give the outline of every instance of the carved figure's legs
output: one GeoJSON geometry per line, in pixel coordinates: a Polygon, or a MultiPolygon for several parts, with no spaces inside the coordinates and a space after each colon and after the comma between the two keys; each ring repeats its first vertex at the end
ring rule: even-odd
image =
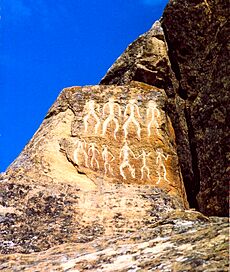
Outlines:
{"type": "Polygon", "coordinates": [[[135,118],[128,118],[128,119],[123,126],[124,132],[124,136],[126,140],[128,133],[128,128],[131,122],[135,123],[134,124],[137,128],[137,133],[139,140],[141,137],[141,129],[139,124],[138,121],[137,122],[135,118]]]}
{"type": "Polygon", "coordinates": [[[103,130],[102,135],[104,136],[106,133],[107,128],[109,123],[113,121],[114,121],[114,122],[116,126],[114,133],[114,137],[116,140],[116,133],[118,132],[119,128],[119,123],[117,119],[112,117],[109,117],[104,121],[103,126],[103,130]]]}
{"type": "Polygon", "coordinates": [[[94,117],[95,121],[96,121],[95,130],[95,134],[99,133],[98,132],[98,130],[100,126],[100,120],[96,114],[94,113],[95,114],[91,114],[93,113],[86,115],[83,120],[84,124],[84,132],[86,133],[88,129],[88,121],[90,117],[90,116],[94,117]]]}
{"type": "Polygon", "coordinates": [[[99,168],[99,164],[96,158],[93,156],[91,159],[91,163],[90,164],[92,169],[94,165],[94,161],[98,170],[99,168]]]}
{"type": "Polygon", "coordinates": [[[86,133],[88,129],[88,123],[89,115],[86,115],[83,120],[84,124],[84,132],[86,133]]]}
{"type": "Polygon", "coordinates": [[[143,166],[141,169],[141,180],[143,180],[144,176],[144,170],[148,171],[147,172],[147,178],[150,179],[150,175],[149,177],[150,173],[149,168],[147,166],[143,166]]]}
{"type": "Polygon", "coordinates": [[[126,177],[123,170],[124,168],[128,167],[132,177],[135,178],[135,169],[129,164],[130,163],[126,161],[124,162],[120,165],[120,173],[122,177],[126,180],[126,177]]]}

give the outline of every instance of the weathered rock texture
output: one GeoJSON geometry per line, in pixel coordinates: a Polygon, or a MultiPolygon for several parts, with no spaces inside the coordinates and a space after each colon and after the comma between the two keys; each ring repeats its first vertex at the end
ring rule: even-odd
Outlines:
{"type": "Polygon", "coordinates": [[[160,189],[145,185],[125,184],[108,184],[93,190],[79,189],[77,182],[71,184],[63,183],[46,183],[41,179],[36,181],[21,177],[21,181],[5,174],[1,177],[0,190],[0,229],[1,233],[0,240],[0,270],[5,272],[20,271],[98,271],[228,271],[228,219],[215,217],[208,218],[196,211],[183,209],[183,205],[173,197],[165,193],[160,189]]]}
{"type": "Polygon", "coordinates": [[[103,184],[91,190],[79,189],[78,183],[67,184],[61,180],[57,184],[43,182],[43,178],[35,181],[26,177],[20,180],[7,176],[0,184],[0,249],[3,254],[16,253],[26,253],[39,252],[64,243],[84,243],[112,237],[119,239],[125,234],[132,233],[145,227],[149,224],[162,219],[167,214],[176,210],[184,210],[183,205],[176,198],[171,197],[160,189],[145,185],[125,184],[103,184]]]}
{"type": "Polygon", "coordinates": [[[209,217],[188,208],[185,187],[191,207],[197,207],[207,215],[227,215],[227,191],[227,158],[224,153],[227,139],[226,113],[227,101],[227,83],[225,67],[228,62],[225,38],[227,31],[227,7],[223,1],[181,1],[171,1],[166,8],[162,21],[154,24],[151,30],[136,40],[114,64],[98,86],[74,87],[64,89],[48,113],[41,126],[19,156],[0,177],[0,271],[7,271],[160,271],[228,271],[228,218],[209,217]]]}
{"type": "Polygon", "coordinates": [[[224,0],[194,1],[186,1],[178,0],[176,1],[170,1],[164,12],[163,17],[162,24],[168,45],[171,63],[179,84],[179,96],[186,101],[185,114],[188,128],[193,164],[193,169],[195,177],[200,183],[200,187],[197,199],[200,210],[206,214],[228,216],[228,205],[229,155],[227,151],[229,144],[229,117],[227,120],[227,111],[229,114],[229,91],[230,87],[229,80],[230,57],[229,52],[229,33],[230,29],[229,22],[230,13],[229,2],[224,0]]]}
{"type": "MultiPolygon", "coordinates": [[[[168,209],[172,203],[161,201],[165,198],[153,191],[151,195],[143,190],[139,197],[143,204],[147,202],[151,203],[160,204],[161,211],[153,209],[152,219],[150,215],[141,224],[141,228],[132,228],[124,223],[128,222],[124,216],[124,207],[132,213],[133,206],[124,206],[124,203],[116,206],[116,210],[120,212],[114,218],[114,228],[121,227],[118,235],[102,236],[103,230],[96,222],[81,230],[83,235],[75,237],[73,231],[77,226],[71,222],[75,218],[70,210],[68,221],[61,225],[62,233],[58,227],[58,217],[64,219],[65,213],[63,209],[57,214],[57,205],[65,207],[63,200],[70,201],[70,194],[65,192],[62,196],[54,194],[49,201],[55,203],[52,211],[35,210],[42,213],[34,218],[41,220],[41,216],[45,216],[44,221],[45,229],[43,226],[41,234],[37,229],[37,233],[31,231],[32,226],[21,242],[21,246],[25,247],[25,252],[30,252],[41,247],[45,248],[56,239],[70,242],[39,253],[0,255],[0,271],[8,271],[73,271],[103,271],[107,272],[144,271],[228,271],[228,219],[213,217],[209,219],[194,211],[181,211],[168,209]],[[37,243],[40,235],[44,235],[41,245],[37,243]],[[47,218],[49,225],[49,230],[47,224],[47,218]],[[158,213],[158,218],[154,217],[158,213]]],[[[122,198],[113,192],[107,196],[114,200],[114,204],[118,204],[118,200],[125,200],[125,193],[122,198]]],[[[10,219],[12,223],[16,223],[16,215],[6,216],[10,219]]],[[[140,213],[134,220],[140,223],[141,219],[140,213]]],[[[12,192],[17,193],[19,186],[15,185],[12,192]]],[[[13,250],[14,246],[12,242],[6,247],[13,250]]],[[[91,208],[95,207],[102,202],[95,202],[91,208]]],[[[116,192],[124,192],[121,186],[116,192]]],[[[31,217],[31,223],[38,225],[31,217]]],[[[72,208],[71,200],[67,206],[72,208]]],[[[92,209],[93,213],[101,210],[92,209]]],[[[44,194],[45,189],[43,187],[41,193],[44,194]]],[[[76,196],[81,195],[74,192],[76,196]]],[[[44,198],[40,197],[43,203],[44,198]]],[[[20,237],[18,233],[17,240],[20,237]]]]}
{"type": "Polygon", "coordinates": [[[194,179],[192,163],[192,159],[189,141],[187,125],[184,113],[185,101],[178,96],[177,92],[179,85],[172,69],[168,55],[167,45],[164,37],[164,33],[160,23],[157,21],[147,33],[141,36],[129,46],[121,56],[117,60],[108,71],[104,78],[101,80],[101,84],[129,84],[134,80],[150,84],[164,89],[167,95],[167,99],[165,101],[166,109],[172,121],[175,130],[177,146],[177,151],[179,158],[185,187],[188,193],[187,195],[189,203],[193,207],[197,207],[196,196],[198,192],[198,185],[194,179]]]}
{"type": "Polygon", "coordinates": [[[229,18],[229,3],[225,1],[170,1],[165,10],[161,22],[156,22],[150,31],[138,38],[113,65],[102,80],[100,84],[127,84],[133,80],[139,81],[165,89],[168,98],[167,103],[167,111],[172,121],[176,136],[177,148],[181,169],[189,202],[192,207],[198,208],[203,212],[210,215],[228,215],[228,190],[227,179],[229,160],[227,153],[227,142],[229,138],[227,116],[229,82],[227,78],[228,74],[229,60],[228,40],[229,26],[227,19],[229,18]]]}
{"type": "Polygon", "coordinates": [[[181,176],[176,149],[174,133],[170,119],[165,113],[164,109],[166,96],[163,90],[142,84],[134,83],[130,86],[119,87],[115,86],[95,86],[81,88],[75,87],[64,90],[48,113],[45,120],[32,140],[12,165],[8,168],[7,173],[15,178],[26,177],[33,179],[42,179],[48,182],[78,183],[79,188],[92,189],[106,182],[147,184],[161,188],[181,201],[187,208],[187,201],[181,176]]]}

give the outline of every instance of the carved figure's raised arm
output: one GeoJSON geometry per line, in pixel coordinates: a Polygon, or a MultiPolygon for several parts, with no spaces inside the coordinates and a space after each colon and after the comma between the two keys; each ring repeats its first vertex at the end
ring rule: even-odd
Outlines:
{"type": "Polygon", "coordinates": [[[131,156],[132,154],[134,158],[137,159],[138,157],[137,158],[133,151],[129,148],[129,150],[131,154],[131,156]]]}

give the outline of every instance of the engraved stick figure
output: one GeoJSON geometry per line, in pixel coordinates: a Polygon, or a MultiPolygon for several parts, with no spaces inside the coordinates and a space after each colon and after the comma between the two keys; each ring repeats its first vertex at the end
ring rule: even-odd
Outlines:
{"type": "Polygon", "coordinates": [[[158,176],[158,180],[156,184],[159,184],[161,180],[161,167],[163,170],[163,177],[165,181],[169,182],[169,181],[166,176],[167,172],[163,161],[168,159],[168,156],[170,155],[166,155],[166,157],[163,153],[163,150],[161,148],[157,148],[156,153],[157,153],[157,157],[156,162],[158,165],[158,170],[157,172],[158,176]]]}
{"type": "Polygon", "coordinates": [[[114,137],[116,140],[116,134],[119,129],[119,123],[116,117],[115,116],[115,112],[117,107],[118,113],[118,115],[121,116],[121,110],[119,104],[114,102],[114,98],[112,97],[110,97],[108,102],[103,106],[103,116],[104,118],[106,108],[110,109],[109,110],[109,115],[104,122],[103,126],[103,130],[102,135],[104,136],[106,132],[108,124],[113,121],[114,122],[116,127],[114,133],[114,137]]]}
{"type": "Polygon", "coordinates": [[[129,147],[126,141],[124,145],[121,149],[119,158],[121,158],[123,155],[123,160],[120,166],[120,173],[123,178],[126,179],[126,177],[123,170],[124,168],[128,167],[131,174],[134,179],[135,177],[135,169],[130,165],[129,160],[129,154],[130,154],[135,158],[136,158],[134,153],[133,152],[129,147]]]}
{"type": "Polygon", "coordinates": [[[124,117],[128,116],[128,119],[127,117],[126,121],[123,126],[125,139],[127,138],[128,133],[127,129],[128,129],[130,123],[133,122],[135,126],[136,124],[137,129],[137,133],[139,140],[140,138],[141,129],[139,123],[135,118],[135,111],[139,117],[141,118],[140,114],[139,109],[135,102],[136,102],[136,99],[130,99],[128,104],[127,105],[124,113],[124,117]],[[130,112],[128,115],[128,111],[130,108],[130,112]]]}
{"type": "Polygon", "coordinates": [[[113,175],[114,175],[113,172],[112,167],[111,169],[110,163],[115,160],[115,158],[111,152],[109,151],[107,146],[105,145],[103,145],[102,157],[104,161],[104,165],[105,175],[107,174],[107,171],[113,175]],[[110,158],[111,156],[111,160],[110,158]]]}
{"type": "Polygon", "coordinates": [[[95,161],[95,163],[97,168],[98,170],[99,168],[99,164],[97,159],[96,158],[97,154],[96,156],[96,152],[99,156],[99,150],[98,152],[97,145],[94,143],[90,143],[89,146],[90,146],[88,150],[88,155],[91,156],[90,164],[92,169],[95,161]]]}
{"type": "Polygon", "coordinates": [[[90,100],[86,103],[85,107],[88,113],[87,114],[84,118],[84,120],[83,118],[84,124],[85,130],[83,131],[87,132],[88,128],[88,121],[90,117],[93,117],[94,118],[96,122],[95,129],[95,133],[97,134],[99,126],[100,126],[100,120],[96,113],[95,112],[95,104],[94,100],[90,100]]]}
{"type": "Polygon", "coordinates": [[[138,158],[142,157],[142,161],[143,165],[141,169],[141,179],[145,178],[144,177],[144,170],[148,171],[147,172],[147,178],[150,179],[150,171],[148,167],[147,166],[146,162],[146,158],[150,156],[151,152],[148,153],[148,154],[143,150],[142,149],[142,154],[138,156],[138,158]]]}
{"type": "MultiPolygon", "coordinates": [[[[147,131],[148,129],[148,135],[150,138],[151,132],[151,127],[152,125],[156,127],[157,130],[159,128],[159,124],[157,120],[157,118],[161,117],[160,116],[160,112],[158,108],[157,110],[157,105],[155,101],[151,100],[148,103],[147,116],[147,120],[150,116],[151,119],[149,123],[148,124],[147,131]]],[[[158,131],[157,132],[158,134],[158,131]]]]}
{"type": "Polygon", "coordinates": [[[83,140],[77,139],[76,144],[76,148],[74,152],[74,160],[77,165],[79,165],[79,158],[78,160],[79,153],[82,153],[84,155],[85,165],[86,167],[90,167],[88,165],[88,156],[85,150],[85,149],[87,145],[85,141],[86,140],[83,140]]]}

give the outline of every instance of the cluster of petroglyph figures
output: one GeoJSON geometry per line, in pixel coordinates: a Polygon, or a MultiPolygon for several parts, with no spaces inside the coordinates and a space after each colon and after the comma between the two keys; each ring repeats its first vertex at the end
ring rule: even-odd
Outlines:
{"type": "MultiPolygon", "coordinates": [[[[113,97],[110,97],[108,102],[104,104],[102,111],[102,118],[106,118],[105,119],[102,126],[102,136],[105,136],[109,124],[114,123],[115,127],[113,135],[116,140],[117,138],[117,133],[120,127],[118,118],[122,117],[121,106],[117,103],[116,103],[113,97]]],[[[139,139],[141,139],[141,127],[138,119],[142,119],[136,99],[130,99],[126,107],[123,115],[124,119],[124,123],[122,126],[124,133],[124,138],[127,139],[128,135],[128,131],[131,124],[133,124],[136,129],[136,132],[139,139]]],[[[89,128],[89,121],[92,120],[95,122],[94,131],[95,135],[99,133],[99,129],[101,125],[101,121],[98,115],[99,107],[94,100],[90,100],[86,103],[84,111],[87,112],[83,119],[84,123],[84,132],[87,133],[89,128]]],[[[158,135],[159,124],[158,120],[160,116],[160,112],[155,101],[150,99],[146,112],[147,122],[148,122],[147,127],[147,131],[149,138],[151,135],[151,127],[155,127],[158,135]]]]}
{"type": "MultiPolygon", "coordinates": [[[[103,145],[100,153],[97,143],[91,143],[87,144],[85,140],[77,139],[75,144],[75,148],[73,156],[76,164],[79,165],[83,164],[85,167],[90,168],[97,170],[101,168],[99,162],[103,161],[104,174],[107,176],[114,176],[114,172],[111,164],[116,158],[109,149],[107,145],[103,145]]],[[[134,166],[130,162],[130,158],[136,160],[141,159],[142,166],[140,169],[141,180],[145,179],[150,179],[150,170],[147,164],[147,159],[151,154],[152,152],[147,153],[144,149],[140,154],[136,155],[134,153],[128,145],[126,140],[120,151],[119,156],[120,165],[119,166],[119,173],[125,181],[127,178],[125,172],[127,168],[132,178],[136,178],[136,174],[137,172],[134,166]]],[[[163,153],[163,150],[160,148],[156,148],[156,160],[158,180],[155,184],[159,184],[163,178],[165,181],[169,182],[166,176],[167,174],[164,163],[168,158],[168,154],[166,157],[163,153]]]]}
{"type": "Polygon", "coordinates": [[[149,162],[155,158],[156,172],[158,176],[157,184],[164,180],[168,182],[165,162],[168,158],[168,154],[166,157],[161,148],[157,148],[156,151],[148,152],[140,148],[139,154],[135,154],[128,144],[128,138],[130,138],[129,130],[131,126],[136,130],[136,133],[139,140],[141,139],[141,131],[142,127],[140,122],[146,121],[145,125],[147,136],[150,137],[152,132],[152,128],[156,129],[156,133],[158,134],[159,122],[161,115],[155,100],[148,101],[147,105],[146,114],[144,118],[141,117],[140,111],[136,99],[129,99],[123,114],[120,106],[113,97],[110,97],[107,103],[104,104],[101,111],[99,105],[92,99],[86,103],[83,113],[84,133],[90,135],[105,137],[109,127],[114,126],[112,131],[114,139],[117,140],[117,134],[120,128],[123,130],[123,142],[118,153],[116,152],[117,159],[112,153],[110,148],[104,144],[99,146],[96,142],[86,143],[85,139],[77,139],[75,144],[74,157],[75,164],[90,168],[96,171],[104,169],[104,175],[109,176],[119,175],[125,180],[128,178],[139,178],[142,180],[150,180],[150,174],[149,162]],[[116,167],[116,171],[114,171],[114,167],[116,167]]]}

